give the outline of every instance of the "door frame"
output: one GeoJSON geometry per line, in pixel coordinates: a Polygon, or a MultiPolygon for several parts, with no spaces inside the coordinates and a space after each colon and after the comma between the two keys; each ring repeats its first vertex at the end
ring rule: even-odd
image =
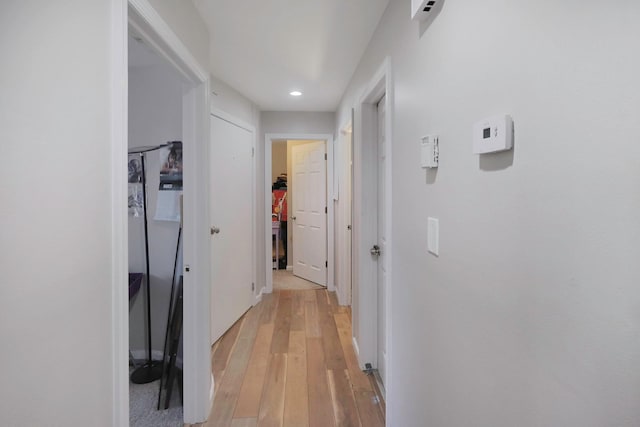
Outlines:
{"type": "Polygon", "coordinates": [[[324,140],[327,154],[327,184],[326,188],[327,196],[327,259],[328,263],[327,272],[327,291],[335,291],[334,270],[335,272],[334,257],[334,205],[332,201],[334,174],[334,165],[333,134],[283,134],[271,133],[265,135],[265,143],[264,184],[265,194],[263,215],[265,222],[265,233],[264,237],[266,268],[265,286],[262,293],[273,293],[273,274],[271,221],[272,167],[272,151],[273,141],[286,140],[324,140]]]}
{"type": "Polygon", "coordinates": [[[339,195],[338,200],[340,208],[338,214],[339,220],[335,227],[341,226],[337,231],[338,244],[338,249],[336,252],[336,263],[339,263],[339,276],[336,285],[338,300],[341,305],[350,306],[352,303],[353,265],[354,265],[353,252],[352,230],[347,230],[346,225],[351,224],[353,230],[353,179],[352,166],[348,167],[347,171],[347,159],[350,158],[353,165],[353,119],[349,118],[340,128],[339,138],[337,139],[340,155],[334,151],[334,155],[339,159],[339,164],[336,165],[336,175],[339,176],[339,195]],[[346,206],[345,200],[346,190],[350,195],[349,206],[346,206]],[[349,157],[346,156],[345,144],[349,143],[349,157]],[[347,274],[346,265],[349,265],[349,273],[347,274]],[[345,172],[349,172],[349,176],[343,176],[345,172]],[[351,215],[347,215],[347,209],[351,215]],[[347,241],[351,242],[347,246],[347,241]],[[348,254],[347,247],[349,248],[348,254]]]}
{"type": "Polygon", "coordinates": [[[383,180],[387,196],[387,202],[385,208],[385,231],[388,241],[387,264],[388,280],[386,284],[385,307],[386,311],[385,326],[387,361],[385,384],[387,407],[387,419],[392,419],[394,390],[391,337],[392,325],[392,265],[393,244],[392,231],[392,160],[393,90],[391,60],[387,57],[369,81],[355,107],[353,145],[354,178],[353,183],[353,251],[354,255],[353,274],[353,341],[360,367],[364,367],[367,362],[376,366],[377,354],[377,262],[370,254],[369,250],[377,241],[377,191],[378,187],[377,172],[377,103],[386,94],[385,136],[386,140],[387,172],[383,180]]]}
{"type": "MultiPolygon", "coordinates": [[[[215,107],[211,107],[210,111],[210,115],[227,122],[244,130],[248,131],[251,135],[252,153],[251,170],[252,195],[251,199],[252,207],[251,215],[252,221],[252,259],[250,263],[252,270],[251,279],[255,290],[251,292],[252,298],[250,304],[253,306],[260,302],[262,295],[260,292],[256,293],[255,285],[257,282],[256,260],[258,259],[257,248],[257,221],[255,221],[257,209],[256,204],[256,191],[257,187],[256,182],[256,171],[257,167],[256,160],[256,128],[251,124],[235,116],[215,107]]],[[[210,224],[210,218],[206,219],[210,228],[215,224],[210,224]]],[[[214,142],[209,140],[208,142],[209,146],[214,142]]],[[[208,339],[211,341],[211,334],[208,339]]]]}
{"type": "Polygon", "coordinates": [[[128,149],[128,30],[130,26],[159,54],[179,72],[186,82],[183,93],[183,143],[186,148],[184,152],[184,232],[183,236],[184,282],[183,364],[184,372],[184,423],[195,423],[205,421],[209,414],[213,398],[213,380],[210,365],[209,326],[209,308],[208,236],[198,230],[206,229],[208,222],[208,205],[206,201],[208,182],[207,162],[208,154],[209,75],[147,0],[111,0],[112,37],[110,46],[112,91],[111,99],[112,229],[112,318],[113,426],[129,425],[128,339],[129,335],[128,308],[128,292],[125,288],[128,275],[127,153],[128,149]]]}

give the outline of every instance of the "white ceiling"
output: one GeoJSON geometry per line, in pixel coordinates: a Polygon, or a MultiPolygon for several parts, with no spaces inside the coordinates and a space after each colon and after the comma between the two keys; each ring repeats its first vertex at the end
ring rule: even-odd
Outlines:
{"type": "Polygon", "coordinates": [[[389,1],[384,0],[193,0],[209,28],[211,40],[210,65],[213,74],[252,100],[264,111],[335,111],[342,95],[389,1]],[[291,90],[303,91],[303,96],[295,98],[288,95],[291,90]]]}

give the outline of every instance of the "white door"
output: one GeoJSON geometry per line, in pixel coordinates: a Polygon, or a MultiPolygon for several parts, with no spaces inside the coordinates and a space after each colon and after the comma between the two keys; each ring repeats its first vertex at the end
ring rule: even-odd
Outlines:
{"type": "Polygon", "coordinates": [[[378,145],[377,155],[378,163],[378,180],[377,191],[378,195],[377,199],[378,207],[378,242],[380,253],[378,258],[377,275],[377,344],[377,349],[378,369],[381,380],[385,382],[387,352],[385,328],[386,312],[387,256],[388,250],[386,234],[386,205],[387,201],[385,180],[387,169],[386,146],[387,142],[385,136],[386,131],[385,122],[386,111],[385,108],[385,96],[378,102],[378,145]]]}
{"type": "Polygon", "coordinates": [[[327,214],[325,141],[320,141],[292,146],[292,195],[293,213],[290,218],[293,223],[293,274],[297,276],[326,287],[327,265],[327,214]]]}
{"type": "Polygon", "coordinates": [[[253,226],[254,220],[253,209],[253,132],[213,115],[211,120],[210,175],[211,275],[211,342],[213,343],[249,309],[252,303],[253,257],[253,226]]]}

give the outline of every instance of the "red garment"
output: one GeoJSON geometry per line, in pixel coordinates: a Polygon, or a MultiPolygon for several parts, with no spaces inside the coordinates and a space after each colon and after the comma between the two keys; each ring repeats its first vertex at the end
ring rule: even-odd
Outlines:
{"type": "Polygon", "coordinates": [[[273,199],[272,210],[273,214],[279,215],[279,218],[273,218],[274,220],[278,219],[281,221],[287,221],[287,202],[286,198],[287,192],[286,190],[272,190],[273,194],[272,201],[273,199]]]}

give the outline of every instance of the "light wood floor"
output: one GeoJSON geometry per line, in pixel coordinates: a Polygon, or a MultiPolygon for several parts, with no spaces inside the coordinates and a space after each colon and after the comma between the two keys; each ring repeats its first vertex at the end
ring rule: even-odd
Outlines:
{"type": "Polygon", "coordinates": [[[273,290],[322,290],[324,287],[296,276],[294,276],[292,271],[282,270],[273,270],[273,290]]]}
{"type": "Polygon", "coordinates": [[[384,408],[374,390],[369,377],[360,371],[351,342],[351,322],[348,308],[338,306],[335,294],[322,290],[280,290],[263,297],[263,301],[247,312],[212,348],[212,368],[214,373],[216,392],[210,419],[198,427],[252,427],[256,426],[313,427],[351,426],[384,427],[384,408]]]}

